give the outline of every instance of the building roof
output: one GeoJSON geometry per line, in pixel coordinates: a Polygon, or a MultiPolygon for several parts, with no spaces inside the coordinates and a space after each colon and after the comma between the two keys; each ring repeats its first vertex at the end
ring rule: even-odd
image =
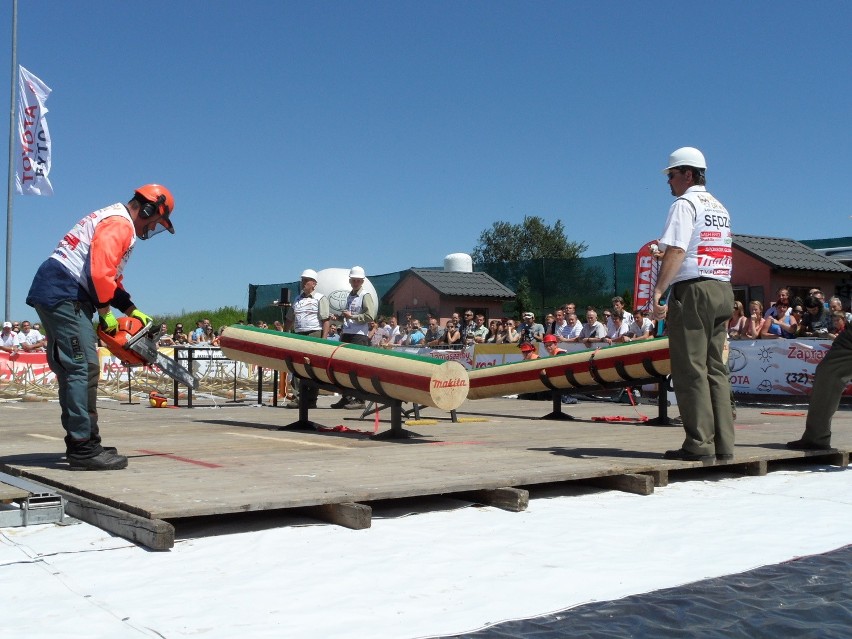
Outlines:
{"type": "Polygon", "coordinates": [[[808,240],[801,240],[802,243],[811,248],[820,254],[838,261],[846,265],[852,264],[852,237],[839,237],[837,238],[832,238],[808,240]]]}
{"type": "Polygon", "coordinates": [[[398,285],[410,274],[417,277],[444,297],[453,297],[505,299],[510,300],[515,298],[515,293],[488,274],[483,272],[456,272],[428,269],[412,268],[403,274],[399,281],[387,291],[384,297],[391,295],[398,285]]]}
{"type": "Polygon", "coordinates": [[[791,239],[735,234],[733,238],[733,245],[739,249],[768,264],[773,267],[780,269],[812,271],[836,273],[852,273],[852,269],[833,259],[824,256],[802,243],[791,239]]]}

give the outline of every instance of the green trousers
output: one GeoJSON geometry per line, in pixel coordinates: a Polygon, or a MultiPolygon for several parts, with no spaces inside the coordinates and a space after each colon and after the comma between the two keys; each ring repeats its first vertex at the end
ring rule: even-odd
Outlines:
{"type": "Polygon", "coordinates": [[[682,448],[690,453],[703,455],[733,454],[735,436],[731,403],[731,391],[729,371],[723,357],[726,335],[726,325],[732,311],[734,298],[730,283],[714,280],[693,280],[673,285],[668,301],[667,322],[670,350],[672,380],[685,433],[685,439],[682,448]]]}
{"type": "Polygon", "coordinates": [[[93,308],[85,303],[65,301],[52,308],[36,306],[36,310],[45,330],[47,338],[47,358],[49,367],[56,376],[62,424],[65,431],[66,453],[81,458],[94,457],[102,452],[101,439],[98,426],[97,393],[99,378],[99,362],[97,352],[97,338],[92,325],[93,308]]]}
{"type": "Polygon", "coordinates": [[[848,328],[837,336],[828,352],[816,368],[806,421],[806,429],[801,439],[807,443],[824,448],[830,448],[831,430],[831,420],[839,406],[843,391],[852,379],[852,328],[848,328]]]}

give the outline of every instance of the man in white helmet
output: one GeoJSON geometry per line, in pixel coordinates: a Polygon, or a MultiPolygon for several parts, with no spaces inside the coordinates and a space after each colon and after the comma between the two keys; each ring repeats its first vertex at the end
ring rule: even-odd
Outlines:
{"type": "MultiPolygon", "coordinates": [[[[330,323],[330,308],[328,298],[316,290],[318,274],[312,269],[305,269],[301,275],[301,291],[288,310],[286,318],[286,329],[300,335],[324,338],[328,337],[330,323]]],[[[301,401],[306,402],[308,408],[316,408],[316,401],[318,394],[318,389],[311,384],[303,387],[295,378],[293,388],[296,395],[296,400],[287,404],[287,408],[298,408],[301,401]]]]}
{"type": "MultiPolygon", "coordinates": [[[[343,319],[343,327],[341,333],[341,342],[369,346],[370,342],[368,335],[370,328],[370,323],[376,317],[377,303],[369,292],[364,289],[365,273],[363,268],[359,266],[353,266],[349,273],[349,280],[351,291],[347,298],[345,307],[341,314],[343,319]]],[[[364,409],[363,402],[344,395],[339,401],[332,405],[332,408],[364,409]]]]}
{"type": "Polygon", "coordinates": [[[664,171],[672,194],[677,198],[671,206],[659,246],[664,253],[653,299],[656,319],[667,318],[672,378],[686,436],[680,449],[667,451],[664,456],[668,459],[709,462],[733,459],[734,433],[729,374],[723,355],[727,325],[734,299],[730,281],[732,265],[732,236],[729,212],[705,187],[706,162],[702,153],[694,147],[683,147],[673,152],[664,171]],[[671,285],[665,305],[660,301],[671,285]]]}

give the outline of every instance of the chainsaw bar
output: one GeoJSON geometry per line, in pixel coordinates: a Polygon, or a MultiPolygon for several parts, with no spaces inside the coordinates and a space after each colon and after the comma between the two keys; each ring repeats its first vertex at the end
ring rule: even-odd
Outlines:
{"type": "Polygon", "coordinates": [[[168,375],[179,382],[197,391],[199,387],[199,380],[186,369],[178,364],[175,360],[166,356],[161,353],[157,352],[155,364],[160,368],[168,375]]]}
{"type": "Polygon", "coordinates": [[[186,369],[179,365],[175,360],[164,355],[158,351],[156,344],[159,334],[150,336],[151,323],[143,330],[129,338],[124,347],[134,352],[150,364],[155,364],[166,374],[175,380],[195,390],[199,388],[199,380],[186,369]]]}

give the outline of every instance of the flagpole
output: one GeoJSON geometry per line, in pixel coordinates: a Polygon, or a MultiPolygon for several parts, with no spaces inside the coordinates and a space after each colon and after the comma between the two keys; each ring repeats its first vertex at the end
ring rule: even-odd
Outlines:
{"type": "Polygon", "coordinates": [[[9,142],[9,157],[7,197],[6,245],[5,286],[5,303],[3,321],[11,321],[11,270],[12,262],[11,258],[13,217],[13,200],[15,117],[17,77],[17,0],[13,0],[12,7],[12,27],[11,76],[11,96],[9,142]]]}

